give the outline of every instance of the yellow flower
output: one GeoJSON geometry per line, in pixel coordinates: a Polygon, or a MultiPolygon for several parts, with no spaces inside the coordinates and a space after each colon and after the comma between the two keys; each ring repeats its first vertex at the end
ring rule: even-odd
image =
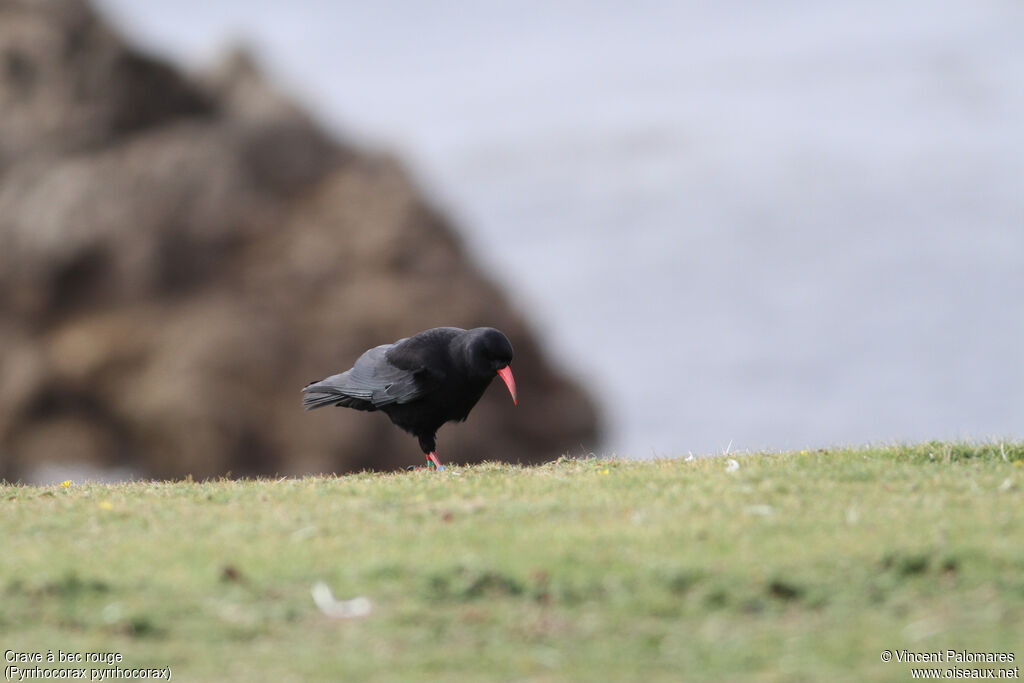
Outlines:
{"type": "Polygon", "coordinates": [[[1023,465],[1024,465],[1024,460],[1018,460],[1014,462],[1014,465],[1019,467],[1023,465]]]}
{"type": "Polygon", "coordinates": [[[114,510],[114,505],[108,500],[104,500],[98,503],[99,508],[103,510],[114,510]]]}
{"type": "Polygon", "coordinates": [[[66,480],[61,483],[61,486],[67,488],[73,485],[73,482],[70,480],[66,480]]]}
{"type": "Polygon", "coordinates": [[[606,475],[609,474],[610,470],[607,468],[600,470],[600,474],[606,475]]]}
{"type": "Polygon", "coordinates": [[[800,453],[800,454],[805,456],[808,455],[809,455],[809,451],[805,450],[801,450],[800,453]]]}

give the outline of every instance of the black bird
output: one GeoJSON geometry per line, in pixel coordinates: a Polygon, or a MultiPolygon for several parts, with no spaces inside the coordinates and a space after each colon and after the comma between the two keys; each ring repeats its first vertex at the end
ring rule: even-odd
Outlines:
{"type": "Polygon", "coordinates": [[[507,337],[497,329],[484,327],[468,330],[452,327],[440,327],[427,330],[391,344],[380,345],[363,353],[350,370],[310,384],[303,389],[303,405],[307,410],[332,405],[367,411],[381,410],[399,427],[417,437],[429,465],[444,470],[436,454],[436,432],[445,422],[465,420],[495,376],[501,376],[517,405],[516,385],[509,364],[513,357],[513,348],[507,337]]]}

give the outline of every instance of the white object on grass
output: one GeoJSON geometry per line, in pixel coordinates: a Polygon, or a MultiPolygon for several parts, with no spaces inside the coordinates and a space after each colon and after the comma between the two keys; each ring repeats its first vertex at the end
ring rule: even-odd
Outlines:
{"type": "Polygon", "coordinates": [[[328,585],[322,581],[318,581],[312,588],[311,593],[314,602],[325,616],[339,619],[358,618],[368,616],[372,609],[372,602],[367,598],[362,596],[347,600],[340,601],[336,599],[328,585]]]}

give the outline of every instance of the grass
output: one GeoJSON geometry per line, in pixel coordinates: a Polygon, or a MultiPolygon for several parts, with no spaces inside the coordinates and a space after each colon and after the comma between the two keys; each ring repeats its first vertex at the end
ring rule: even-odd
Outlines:
{"type": "Polygon", "coordinates": [[[121,667],[170,667],[176,680],[535,680],[849,681],[910,679],[909,664],[880,662],[882,650],[1015,652],[1016,666],[1024,654],[1024,444],[980,445],[933,443],[915,446],[652,461],[569,459],[535,468],[490,464],[446,471],[269,480],[0,487],[0,651],[121,653],[121,667]],[[374,611],[363,619],[330,619],[314,605],[309,589],[322,579],[338,597],[369,597],[374,611]]]}

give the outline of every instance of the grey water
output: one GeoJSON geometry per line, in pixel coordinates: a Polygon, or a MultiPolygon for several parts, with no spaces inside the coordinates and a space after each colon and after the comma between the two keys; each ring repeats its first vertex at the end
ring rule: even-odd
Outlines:
{"type": "Polygon", "coordinates": [[[1024,438],[1024,5],[1008,0],[844,0],[840,2],[469,2],[448,3],[227,0],[221,2],[102,0],[101,4],[137,42],[193,68],[209,63],[232,41],[251,45],[274,77],[340,135],[394,151],[408,162],[434,201],[453,217],[476,255],[537,325],[559,363],[592,387],[611,427],[606,450],[633,457],[952,438],[1024,438]]]}

